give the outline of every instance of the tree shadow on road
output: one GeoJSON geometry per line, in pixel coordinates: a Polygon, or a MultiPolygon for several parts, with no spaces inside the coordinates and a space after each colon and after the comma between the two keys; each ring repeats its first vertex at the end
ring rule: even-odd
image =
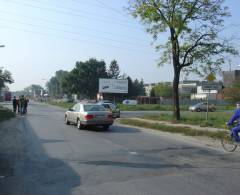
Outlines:
{"type": "Polygon", "coordinates": [[[141,131],[139,129],[132,127],[134,128],[130,128],[114,125],[112,126],[110,126],[108,130],[105,129],[100,126],[85,127],[84,130],[86,130],[102,133],[113,133],[128,134],[140,133],[141,131]]]}
{"type": "MultiPolygon", "coordinates": [[[[23,130],[22,136],[19,136],[20,141],[15,144],[23,143],[18,147],[23,149],[20,149],[16,155],[16,151],[9,151],[11,158],[8,158],[6,162],[11,166],[7,168],[12,171],[11,176],[1,179],[0,177],[0,194],[23,195],[30,195],[34,194],[38,195],[53,195],[57,194],[66,195],[71,194],[72,189],[81,185],[81,178],[79,175],[67,162],[60,159],[50,157],[47,153],[43,147],[42,143],[49,143],[53,144],[55,143],[62,142],[65,140],[41,139],[35,134],[33,127],[32,128],[30,124],[26,118],[22,118],[21,123],[22,132],[23,130]]],[[[0,147],[0,154],[1,152],[1,145],[0,147]]],[[[4,158],[0,158],[0,164],[1,160],[4,158]]],[[[10,126],[7,128],[11,128],[11,123],[10,126]]]]}
{"type": "Polygon", "coordinates": [[[191,165],[187,164],[180,165],[167,163],[143,163],[125,162],[107,161],[87,161],[85,162],[80,162],[80,164],[94,165],[97,166],[105,166],[122,167],[132,168],[145,169],[158,169],[175,168],[194,168],[191,165]]]}

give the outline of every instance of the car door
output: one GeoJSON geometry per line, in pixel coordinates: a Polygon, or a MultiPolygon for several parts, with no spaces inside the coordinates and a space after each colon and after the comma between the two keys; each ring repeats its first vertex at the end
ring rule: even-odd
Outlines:
{"type": "Polygon", "coordinates": [[[205,101],[202,106],[203,107],[202,110],[207,111],[207,103],[205,101]]]}
{"type": "Polygon", "coordinates": [[[73,122],[73,118],[74,106],[73,106],[70,108],[69,109],[67,112],[67,116],[69,121],[72,122],[73,122]]]}
{"type": "Polygon", "coordinates": [[[80,111],[80,104],[79,103],[77,104],[73,107],[73,116],[72,120],[74,120],[71,122],[77,123],[77,119],[80,111]]]}

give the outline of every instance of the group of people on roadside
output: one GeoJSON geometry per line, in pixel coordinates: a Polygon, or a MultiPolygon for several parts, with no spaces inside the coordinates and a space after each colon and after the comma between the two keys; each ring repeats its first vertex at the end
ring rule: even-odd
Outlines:
{"type": "Polygon", "coordinates": [[[21,114],[22,115],[27,113],[27,109],[29,101],[29,99],[23,95],[21,96],[19,96],[18,100],[15,95],[12,101],[13,107],[13,112],[16,113],[16,112],[21,114]]]}

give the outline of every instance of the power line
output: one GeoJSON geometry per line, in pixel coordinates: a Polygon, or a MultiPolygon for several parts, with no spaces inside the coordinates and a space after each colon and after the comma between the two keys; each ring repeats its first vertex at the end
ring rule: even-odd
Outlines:
{"type": "MultiPolygon", "coordinates": [[[[41,25],[28,23],[20,21],[10,19],[0,18],[0,20],[4,20],[9,22],[13,22],[15,23],[27,25],[36,27],[45,28],[59,32],[67,33],[69,34],[80,35],[84,35],[78,32],[75,32],[59,29],[52,27],[41,25]]],[[[135,43],[126,41],[122,41],[111,39],[106,37],[93,35],[86,34],[83,36],[95,37],[93,38],[103,39],[115,42],[122,44],[137,44],[135,43]]],[[[148,47],[148,45],[145,45],[137,43],[140,46],[144,47],[148,47]]]]}
{"type": "MultiPolygon", "coordinates": [[[[92,12],[90,12],[83,10],[71,9],[73,8],[63,6],[59,6],[59,4],[52,3],[46,2],[48,3],[44,2],[44,6],[45,5],[55,6],[53,7],[56,8],[60,8],[58,9],[68,10],[72,12],[79,13],[79,12],[87,14],[92,16],[96,16],[98,18],[100,17],[106,19],[104,18],[110,17],[108,14],[108,16],[106,15],[98,15],[92,12]]],[[[39,3],[41,5],[43,2],[44,1],[38,0],[31,0],[31,1],[39,3]]],[[[111,20],[112,22],[114,18],[112,18],[112,16],[111,15],[111,20]]],[[[124,21],[127,22],[129,23],[129,21],[124,21]]]]}
{"type": "MultiPolygon", "coordinates": [[[[91,20],[92,18],[88,16],[77,13],[75,13],[67,12],[51,8],[41,7],[42,6],[37,6],[30,4],[21,2],[21,3],[16,1],[10,0],[8,0],[7,3],[11,3],[16,4],[21,6],[25,6],[35,8],[42,10],[44,10],[57,13],[62,14],[64,14],[70,16],[74,16],[81,17],[81,18],[86,20],[90,19],[91,20]]],[[[129,25],[122,23],[116,22],[115,20],[113,21],[102,19],[96,18],[98,19],[94,18],[94,20],[95,20],[105,23],[117,24],[122,26],[125,27],[133,29],[131,25],[129,25]]]]}
{"type": "Polygon", "coordinates": [[[116,9],[111,7],[111,6],[108,5],[99,0],[95,0],[95,2],[99,3],[99,4],[108,9],[122,16],[126,17],[126,15],[125,15],[120,12],[118,12],[120,11],[116,9]]]}
{"type": "Polygon", "coordinates": [[[138,52],[145,52],[140,55],[148,54],[150,55],[154,53],[152,52],[147,52],[143,50],[139,49],[135,49],[131,48],[118,46],[114,45],[101,43],[93,41],[91,41],[84,39],[85,40],[81,39],[69,38],[70,37],[60,36],[55,34],[35,31],[23,29],[22,28],[18,28],[6,25],[2,25],[0,24],[3,28],[5,28],[19,31],[31,33],[33,34],[37,34],[49,37],[50,36],[56,38],[64,39],[73,41],[82,42],[87,42],[91,44],[95,44],[101,46],[110,47],[120,49],[125,51],[138,52]]]}
{"type": "Polygon", "coordinates": [[[4,13],[11,16],[15,15],[19,17],[27,18],[28,19],[42,21],[51,24],[66,26],[76,28],[84,28],[84,30],[86,30],[101,33],[112,35],[120,37],[124,37],[129,38],[143,42],[147,42],[146,40],[131,36],[122,34],[108,32],[106,31],[100,31],[102,30],[87,27],[83,27],[79,25],[72,25],[68,23],[62,23],[52,20],[36,17],[29,16],[16,13],[12,12],[8,12],[3,10],[0,10],[0,16],[3,12],[4,13]]]}

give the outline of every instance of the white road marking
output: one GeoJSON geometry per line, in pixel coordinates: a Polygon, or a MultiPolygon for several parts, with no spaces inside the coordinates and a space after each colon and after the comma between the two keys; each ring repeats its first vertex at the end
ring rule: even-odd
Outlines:
{"type": "Polygon", "coordinates": [[[129,151],[129,154],[134,155],[138,155],[138,153],[133,151],[129,151]]]}

